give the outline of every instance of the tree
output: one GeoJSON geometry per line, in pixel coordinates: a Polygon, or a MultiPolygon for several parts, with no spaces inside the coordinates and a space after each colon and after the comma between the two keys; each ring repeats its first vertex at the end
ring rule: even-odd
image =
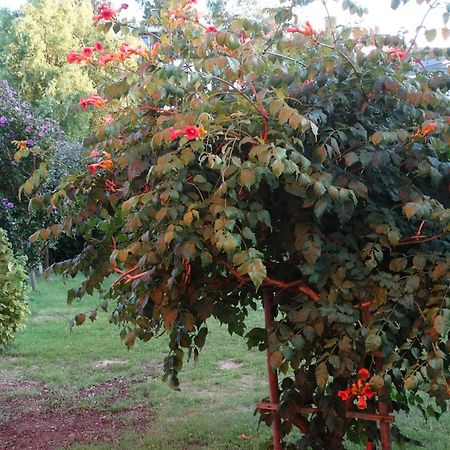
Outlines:
{"type": "MultiPolygon", "coordinates": [[[[1,45],[0,56],[0,78],[8,80],[11,85],[17,89],[23,99],[40,108],[44,115],[57,119],[72,139],[80,139],[88,133],[90,122],[92,118],[90,114],[80,114],[77,104],[79,97],[89,93],[94,89],[94,84],[102,81],[103,72],[91,67],[87,72],[77,65],[67,68],[66,54],[69,50],[93,45],[100,37],[92,25],[92,9],[90,0],[38,0],[27,4],[16,14],[3,11],[0,16],[0,41],[1,45]]],[[[109,42],[116,40],[112,34],[105,39],[109,42]]]]}
{"type": "MultiPolygon", "coordinates": [[[[273,18],[277,27],[246,19],[234,19],[220,30],[198,18],[190,1],[163,12],[159,45],[140,53],[140,70],[102,88],[88,103],[108,111],[114,119],[100,128],[87,143],[93,150],[90,168],[61,186],[49,199],[50,205],[67,210],[67,217],[57,230],[83,235],[87,245],[75,259],[53,266],[70,277],[82,272],[87,279],[67,296],[70,301],[96,289],[114,305],[111,321],[121,327],[120,335],[129,348],[138,339],[147,340],[166,331],[170,349],[164,365],[164,380],[178,390],[178,374],[187,358],[197,358],[207,336],[207,320],[214,316],[233,333],[245,335],[249,346],[270,350],[272,369],[285,376],[281,383],[279,409],[285,438],[295,423],[305,433],[301,441],[286,448],[341,449],[345,436],[357,443],[377,442],[380,433],[374,423],[354,418],[359,409],[377,412],[376,399],[390,395],[393,411],[404,411],[414,404],[426,415],[438,416],[446,408],[449,395],[449,332],[450,302],[448,296],[449,252],[449,76],[418,71],[416,63],[426,54],[396,36],[372,35],[360,28],[316,30],[308,23],[296,25],[289,7],[278,10],[273,18]],[[268,327],[245,330],[246,316],[264,297],[272,298],[276,317],[268,327]],[[110,289],[101,285],[110,276],[114,280],[110,289]],[[299,407],[311,413],[298,414],[299,407]]],[[[45,239],[48,229],[34,233],[32,240],[45,239]]],[[[395,429],[394,438],[402,440],[401,432],[395,429]]],[[[264,414],[261,419],[270,422],[272,414],[264,414]]]]}

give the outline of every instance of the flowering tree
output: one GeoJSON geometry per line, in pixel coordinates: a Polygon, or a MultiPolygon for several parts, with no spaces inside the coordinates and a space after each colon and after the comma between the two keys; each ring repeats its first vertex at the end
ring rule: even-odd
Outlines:
{"type": "MultiPolygon", "coordinates": [[[[72,276],[82,272],[87,278],[78,289],[69,292],[69,301],[98,289],[114,304],[112,321],[121,327],[121,337],[129,348],[138,338],[146,341],[166,329],[170,348],[163,370],[170,387],[178,388],[178,374],[187,358],[197,358],[207,335],[207,320],[214,316],[233,333],[245,335],[249,346],[270,350],[272,369],[285,376],[279,387],[283,436],[296,424],[304,434],[297,447],[343,449],[343,438],[365,443],[380,439],[375,423],[355,418],[359,409],[377,412],[376,400],[391,398],[390,408],[398,412],[416,404],[425,414],[438,416],[449,398],[449,303],[448,292],[450,215],[448,210],[449,154],[448,77],[419,70],[425,53],[395,36],[377,35],[361,28],[317,30],[313,23],[296,24],[290,8],[276,10],[274,17],[262,23],[237,18],[219,27],[200,18],[192,1],[171,5],[161,13],[161,30],[157,45],[150,49],[125,45],[117,52],[103,48],[89,57],[88,64],[117,68],[125,58],[139,58],[139,68],[81,101],[81,106],[105,110],[105,121],[89,141],[92,160],[84,173],[61,184],[49,200],[51,206],[68,211],[64,223],[36,232],[31,240],[45,239],[51,232],[80,233],[86,240],[85,248],[76,258],[53,267],[72,276]],[[274,321],[266,328],[245,329],[246,315],[259,304],[263,294],[273,298],[274,321]],[[102,281],[114,275],[112,286],[103,292],[102,281]]],[[[103,4],[96,17],[99,26],[109,23],[122,28],[118,13],[103,4]]],[[[78,314],[76,324],[84,323],[85,314],[78,314]]],[[[394,438],[401,439],[400,431],[394,428],[394,438]]]]}

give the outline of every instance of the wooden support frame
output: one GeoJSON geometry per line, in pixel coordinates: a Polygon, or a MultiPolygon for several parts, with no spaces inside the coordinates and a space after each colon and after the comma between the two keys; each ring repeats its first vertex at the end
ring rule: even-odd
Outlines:
{"type": "MultiPolygon", "coordinates": [[[[273,414],[272,423],[272,432],[273,450],[282,450],[281,431],[281,420],[278,413],[279,399],[279,390],[277,372],[271,368],[270,357],[272,353],[268,347],[267,352],[267,362],[270,402],[260,402],[256,404],[256,409],[261,412],[269,412],[273,414]]],[[[390,430],[390,425],[395,419],[393,415],[389,414],[390,410],[389,406],[386,402],[387,391],[384,386],[378,393],[380,399],[377,403],[378,414],[353,411],[346,411],[346,418],[379,422],[381,446],[381,450],[392,450],[392,442],[390,430]]],[[[263,291],[263,300],[265,323],[266,330],[268,330],[273,321],[273,295],[269,287],[265,287],[263,291]]],[[[382,352],[375,352],[373,355],[375,359],[375,363],[377,372],[381,372],[383,368],[383,362],[384,356],[382,352]]],[[[300,414],[313,414],[321,412],[317,407],[303,407],[301,408],[296,408],[295,413],[300,414]]],[[[365,326],[370,320],[370,301],[367,306],[361,309],[361,320],[365,326]]],[[[303,422],[296,423],[294,420],[293,424],[299,427],[303,433],[305,429],[303,422]]]]}

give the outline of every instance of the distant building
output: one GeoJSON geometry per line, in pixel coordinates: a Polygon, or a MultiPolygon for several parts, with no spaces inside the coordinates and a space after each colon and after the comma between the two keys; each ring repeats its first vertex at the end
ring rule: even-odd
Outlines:
{"type": "Polygon", "coordinates": [[[417,64],[419,70],[425,70],[435,72],[440,71],[445,73],[449,73],[450,60],[446,59],[448,58],[443,57],[443,58],[436,59],[438,58],[430,58],[426,60],[421,60],[421,64],[417,64]]]}

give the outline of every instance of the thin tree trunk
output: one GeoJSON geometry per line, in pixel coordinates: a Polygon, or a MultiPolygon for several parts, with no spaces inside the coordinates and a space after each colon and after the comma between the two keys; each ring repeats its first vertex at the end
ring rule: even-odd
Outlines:
{"type": "Polygon", "coordinates": [[[33,291],[37,290],[36,289],[36,273],[34,269],[31,269],[29,273],[30,284],[33,291]]]}
{"type": "Polygon", "coordinates": [[[47,270],[50,264],[49,263],[49,251],[48,246],[45,250],[44,255],[43,269],[44,271],[47,270]]]}

